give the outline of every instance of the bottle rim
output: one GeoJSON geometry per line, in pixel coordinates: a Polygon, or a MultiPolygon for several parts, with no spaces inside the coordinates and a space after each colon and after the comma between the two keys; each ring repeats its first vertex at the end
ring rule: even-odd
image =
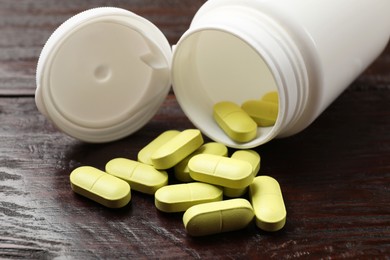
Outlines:
{"type": "MultiPolygon", "coordinates": [[[[221,142],[230,147],[242,149],[252,148],[265,143],[286,133],[302,115],[308,96],[308,81],[303,59],[291,38],[277,23],[253,9],[249,8],[225,5],[224,8],[214,8],[209,12],[204,11],[194,19],[188,31],[183,35],[174,49],[172,67],[172,79],[173,89],[180,105],[187,117],[206,135],[213,140],[221,142]],[[201,100],[201,97],[195,97],[193,91],[188,94],[188,78],[185,70],[187,66],[200,66],[187,63],[189,59],[193,64],[196,59],[190,55],[195,52],[197,39],[202,33],[209,32],[222,32],[241,41],[255,52],[258,58],[264,60],[273,76],[279,96],[279,114],[275,124],[271,129],[267,129],[261,128],[254,140],[246,143],[235,142],[226,136],[223,132],[215,130],[216,123],[209,119],[211,117],[212,111],[199,114],[200,101],[197,103],[193,100],[201,100]]],[[[209,102],[216,98],[208,96],[206,91],[199,91],[199,95],[206,95],[203,99],[209,102]]]]}

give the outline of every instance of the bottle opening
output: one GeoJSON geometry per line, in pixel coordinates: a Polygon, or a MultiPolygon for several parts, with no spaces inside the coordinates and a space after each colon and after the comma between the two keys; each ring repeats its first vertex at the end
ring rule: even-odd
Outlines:
{"type": "Polygon", "coordinates": [[[178,100],[183,110],[192,122],[206,135],[216,141],[221,142],[231,147],[242,148],[250,148],[266,142],[273,138],[272,132],[273,126],[259,126],[254,140],[247,142],[238,142],[229,138],[213,118],[213,108],[216,103],[224,101],[231,101],[239,106],[250,100],[260,100],[267,94],[271,92],[277,92],[277,84],[270,69],[259,53],[249,44],[237,36],[225,31],[208,29],[194,32],[181,39],[175,50],[173,61],[173,87],[178,100]]]}

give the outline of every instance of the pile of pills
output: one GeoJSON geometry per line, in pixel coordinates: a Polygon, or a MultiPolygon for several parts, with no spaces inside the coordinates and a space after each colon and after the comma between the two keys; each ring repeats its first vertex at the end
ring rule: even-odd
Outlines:
{"type": "Polygon", "coordinates": [[[280,187],[276,180],[268,176],[256,176],[260,168],[260,156],[254,150],[238,150],[228,157],[228,150],[225,145],[212,142],[204,144],[201,132],[196,129],[189,129],[180,132],[173,130],[164,132],[142,149],[138,154],[137,161],[123,158],[115,158],[107,163],[104,171],[88,166],[83,166],[76,169],[70,174],[70,180],[73,191],[110,208],[119,208],[128,204],[131,199],[131,190],[154,195],[156,209],[165,212],[184,212],[183,223],[188,234],[192,236],[200,236],[236,230],[244,228],[255,218],[257,226],[266,231],[276,231],[282,229],[286,220],[286,211],[280,187]],[[172,169],[177,180],[183,183],[168,185],[168,169],[172,169]],[[243,198],[249,188],[250,202],[243,198]]]}
{"type": "Polygon", "coordinates": [[[234,103],[229,101],[224,101],[216,103],[213,108],[213,115],[214,119],[223,131],[233,140],[239,142],[248,142],[254,139],[257,134],[257,127],[269,127],[274,125],[278,116],[278,92],[269,92],[260,99],[258,100],[249,100],[243,103],[241,107],[234,103]]]}

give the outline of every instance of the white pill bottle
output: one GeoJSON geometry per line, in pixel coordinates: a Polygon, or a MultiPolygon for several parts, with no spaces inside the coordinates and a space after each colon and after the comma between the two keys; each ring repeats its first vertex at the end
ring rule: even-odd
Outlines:
{"type": "Polygon", "coordinates": [[[174,91],[183,110],[194,124],[212,139],[226,144],[231,147],[244,148],[256,147],[277,137],[290,136],[304,129],[344,90],[382,52],[389,40],[390,34],[390,0],[210,0],[200,9],[194,18],[190,28],[179,41],[174,53],[172,69],[174,91]],[[253,141],[246,143],[237,143],[228,138],[212,119],[211,113],[213,104],[219,101],[229,100],[240,104],[249,99],[260,99],[265,93],[275,90],[279,92],[279,114],[276,124],[272,127],[259,128],[257,136],[253,141]]]}
{"type": "Polygon", "coordinates": [[[36,100],[37,108],[58,127],[69,135],[88,142],[105,142],[118,139],[137,131],[150,120],[160,107],[172,85],[177,99],[184,112],[197,128],[211,139],[236,148],[253,148],[276,138],[290,136],[304,129],[361,73],[374,61],[387,45],[390,35],[390,0],[209,0],[197,12],[190,26],[173,49],[173,54],[168,42],[160,30],[144,18],[125,10],[116,8],[99,8],[86,11],[71,18],[58,28],[49,39],[43,49],[38,62],[36,100]],[[230,101],[240,104],[250,99],[259,99],[269,91],[277,91],[279,95],[279,114],[274,127],[259,127],[256,139],[246,143],[237,143],[226,136],[213,119],[213,105],[220,101],[230,101]]]}

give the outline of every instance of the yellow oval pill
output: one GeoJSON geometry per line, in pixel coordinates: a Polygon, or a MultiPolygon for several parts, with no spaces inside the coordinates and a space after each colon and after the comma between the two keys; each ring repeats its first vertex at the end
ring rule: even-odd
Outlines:
{"type": "Polygon", "coordinates": [[[246,113],[237,105],[232,102],[224,101],[218,103],[214,105],[213,112],[214,119],[224,132],[233,140],[239,142],[247,142],[252,140],[256,137],[257,131],[257,126],[253,119],[246,113]]]}
{"type": "Polygon", "coordinates": [[[170,130],[166,131],[161,134],[151,142],[139,151],[138,156],[138,161],[145,164],[152,165],[151,155],[157,150],[164,144],[174,137],[180,133],[180,131],[174,130],[170,130]]]}
{"type": "MultiPolygon", "coordinates": [[[[232,154],[231,158],[245,161],[249,162],[252,166],[252,174],[255,178],[260,168],[260,160],[261,160],[260,156],[256,151],[252,150],[238,150],[232,154]]],[[[237,189],[225,187],[224,186],[223,191],[224,195],[231,198],[240,197],[244,195],[247,191],[247,188],[237,189]]]]}
{"type": "Polygon", "coordinates": [[[223,196],[222,190],[214,185],[204,183],[194,182],[193,183],[179,184],[171,185],[160,188],[155,194],[155,204],[156,208],[164,212],[181,212],[186,210],[190,207],[199,204],[209,202],[217,201],[221,201],[223,196]]]}
{"type": "Polygon", "coordinates": [[[186,157],[192,153],[197,149],[203,144],[203,140],[202,135],[200,131],[196,129],[189,129],[181,132],[163,145],[152,154],[151,158],[153,165],[157,169],[167,169],[173,167],[186,157]]]}
{"type": "Polygon", "coordinates": [[[73,170],[70,175],[70,179],[71,187],[74,192],[86,197],[109,208],[119,208],[124,206],[128,204],[131,198],[131,190],[129,184],[122,180],[108,174],[98,169],[88,166],[83,166],[73,170]]]}
{"type": "Polygon", "coordinates": [[[252,181],[254,177],[252,174],[252,166],[248,162],[240,160],[225,157],[221,156],[204,154],[200,154],[195,156],[190,160],[188,165],[190,170],[190,176],[195,180],[199,181],[231,188],[244,188],[248,186],[252,181]]]}
{"type": "Polygon", "coordinates": [[[153,167],[149,165],[143,164],[139,162],[123,158],[117,158],[110,161],[106,164],[106,172],[112,175],[122,179],[129,183],[132,189],[144,193],[149,194],[153,194],[160,188],[168,184],[168,174],[164,171],[158,171],[153,167]]]}
{"type": "Polygon", "coordinates": [[[271,102],[277,104],[279,103],[279,99],[278,92],[276,91],[271,91],[273,92],[269,92],[263,95],[263,98],[262,96],[261,100],[271,102]]]}
{"type": "Polygon", "coordinates": [[[233,188],[223,187],[223,194],[227,197],[232,198],[236,198],[244,196],[248,189],[248,187],[242,188],[236,189],[238,188],[233,188]]]}
{"type": "Polygon", "coordinates": [[[261,159],[260,155],[255,151],[253,150],[237,150],[232,154],[231,158],[245,161],[251,164],[252,168],[252,173],[254,177],[256,176],[260,169],[260,165],[261,159]]]}
{"type": "Polygon", "coordinates": [[[189,160],[194,156],[198,154],[211,154],[223,156],[227,156],[228,152],[228,151],[227,147],[223,144],[215,142],[211,142],[203,145],[199,148],[193,153],[188,156],[180,162],[174,167],[174,173],[177,180],[184,182],[190,182],[194,180],[190,177],[190,175],[188,164],[189,160]]]}
{"type": "Polygon", "coordinates": [[[202,236],[237,230],[245,228],[253,219],[254,215],[252,207],[248,201],[244,199],[234,199],[222,201],[206,203],[193,206],[186,211],[183,216],[183,221],[186,231],[192,236],[202,236]]]}
{"type": "Polygon", "coordinates": [[[277,231],[281,229],[285,224],[287,215],[281,191],[279,183],[273,178],[268,176],[257,176],[254,180],[250,186],[250,195],[254,211],[256,218],[256,225],[263,230],[268,231],[277,231]]]}
{"type": "Polygon", "coordinates": [[[278,115],[278,104],[271,102],[264,101],[260,100],[251,100],[244,102],[242,105],[242,109],[256,122],[258,126],[268,127],[269,126],[273,126],[275,123],[277,119],[278,115]]]}

